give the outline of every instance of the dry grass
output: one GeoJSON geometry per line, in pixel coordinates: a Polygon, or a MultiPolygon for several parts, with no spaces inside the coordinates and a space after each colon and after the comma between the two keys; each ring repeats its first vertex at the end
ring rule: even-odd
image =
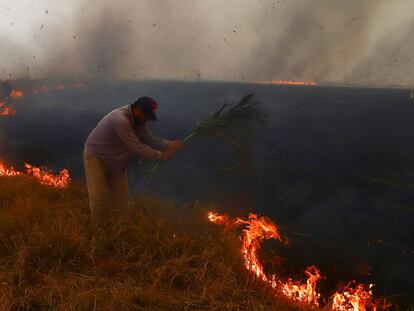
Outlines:
{"type": "Polygon", "coordinates": [[[205,210],[200,206],[194,208],[188,207],[186,215],[175,212],[177,208],[172,204],[147,196],[134,203],[134,223],[127,225],[114,224],[106,229],[92,230],[89,221],[87,197],[84,186],[74,183],[68,189],[60,190],[40,185],[23,178],[0,178],[0,310],[286,310],[293,307],[285,302],[278,301],[258,282],[251,278],[243,269],[239,252],[239,240],[229,232],[222,234],[222,228],[204,222],[205,210]]]}

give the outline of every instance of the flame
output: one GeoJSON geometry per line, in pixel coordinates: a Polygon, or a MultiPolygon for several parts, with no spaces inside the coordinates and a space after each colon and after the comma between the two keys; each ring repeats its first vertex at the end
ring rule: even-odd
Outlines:
{"type": "Polygon", "coordinates": [[[268,81],[257,81],[256,83],[262,84],[266,84],[283,85],[295,85],[308,86],[312,86],[319,85],[315,82],[311,81],[297,81],[279,80],[272,80],[268,81]]]}
{"type": "Polygon", "coordinates": [[[6,105],[4,102],[0,102],[0,116],[9,116],[17,114],[15,109],[11,107],[6,105]]]}
{"type": "Polygon", "coordinates": [[[22,173],[18,171],[17,171],[12,167],[14,166],[7,167],[7,166],[0,158],[0,176],[5,176],[12,177],[22,175],[22,173]]]}
{"type": "Polygon", "coordinates": [[[367,290],[363,284],[359,284],[354,288],[350,287],[349,285],[339,292],[336,292],[333,297],[332,310],[345,311],[365,311],[367,307],[375,311],[377,306],[372,303],[372,292],[373,284],[369,285],[367,290]]]}
{"type": "MultiPolygon", "coordinates": [[[[296,302],[308,305],[312,307],[320,307],[319,301],[321,296],[317,291],[316,287],[317,283],[322,277],[320,272],[314,265],[308,266],[306,270],[307,280],[305,284],[290,278],[286,281],[278,280],[275,274],[269,275],[265,272],[264,267],[258,256],[258,252],[261,246],[261,241],[269,239],[275,239],[283,242],[278,230],[274,223],[267,217],[258,217],[256,214],[250,213],[247,220],[240,218],[230,221],[228,216],[219,214],[215,212],[209,212],[207,216],[208,220],[213,223],[238,226],[244,226],[241,237],[242,244],[241,249],[245,268],[256,276],[257,278],[266,283],[274,290],[275,295],[281,295],[296,302]]],[[[370,289],[366,290],[364,285],[360,284],[355,289],[348,286],[333,295],[331,309],[335,311],[364,311],[368,309],[376,311],[377,307],[373,300],[372,288],[372,284],[368,285],[370,289]]]]}
{"type": "MultiPolygon", "coordinates": [[[[22,176],[20,175],[30,176],[40,183],[42,184],[59,188],[66,188],[70,180],[70,175],[68,170],[64,169],[57,174],[56,175],[46,169],[42,169],[27,163],[24,164],[26,172],[22,172],[15,170],[12,166],[8,167],[0,158],[0,176],[22,176]]],[[[4,102],[0,102],[0,116],[8,116],[16,114],[16,110],[9,106],[7,106],[4,102]]],[[[13,89],[11,93],[10,92],[10,97],[15,98],[23,97],[25,94],[22,90],[13,89]]],[[[40,86],[39,88],[33,89],[32,93],[35,94],[49,91],[49,88],[46,86],[40,86]]],[[[69,86],[75,88],[80,88],[86,85],[80,82],[79,82],[75,84],[69,86]]],[[[62,84],[56,85],[56,90],[64,90],[67,86],[62,84]]]]}
{"type": "Polygon", "coordinates": [[[23,97],[24,95],[23,91],[17,90],[12,90],[10,94],[10,97],[14,98],[23,97]]]}
{"type": "Polygon", "coordinates": [[[8,167],[3,160],[0,159],[0,177],[7,177],[24,176],[22,175],[30,176],[42,184],[50,186],[53,186],[57,188],[63,188],[67,187],[67,186],[70,181],[70,175],[68,169],[63,169],[57,176],[47,170],[43,170],[37,167],[31,165],[25,162],[26,173],[21,172],[17,170],[12,166],[8,167]]]}
{"type": "Polygon", "coordinates": [[[318,280],[322,278],[319,270],[314,266],[309,266],[305,271],[308,277],[306,284],[300,284],[300,282],[294,281],[290,279],[284,284],[281,283],[281,292],[287,297],[295,301],[312,305],[317,306],[319,305],[319,301],[320,295],[316,290],[316,284],[318,280]]]}
{"type": "MultiPolygon", "coordinates": [[[[268,275],[264,270],[264,268],[258,256],[258,251],[263,240],[271,239],[282,240],[277,228],[268,217],[258,217],[256,214],[250,213],[247,220],[238,217],[233,223],[236,226],[245,226],[241,237],[242,243],[241,251],[243,256],[244,265],[247,270],[255,274],[256,277],[266,283],[274,289],[276,295],[281,295],[300,303],[305,303],[312,306],[319,306],[318,300],[320,296],[316,291],[316,283],[321,277],[319,270],[315,267],[311,266],[306,269],[306,274],[308,275],[308,279],[306,283],[302,284],[298,281],[294,281],[290,279],[285,283],[277,279],[275,275],[268,275]]],[[[217,224],[229,223],[227,215],[220,215],[214,212],[209,212],[208,217],[209,221],[217,224]]]]}
{"type": "Polygon", "coordinates": [[[266,282],[269,280],[257,255],[257,252],[260,247],[261,240],[274,238],[281,241],[281,238],[275,225],[267,218],[258,218],[256,214],[250,213],[247,220],[237,218],[234,224],[237,225],[246,225],[246,229],[243,230],[242,241],[242,252],[246,269],[253,272],[256,276],[266,282]]]}
{"type": "Polygon", "coordinates": [[[210,222],[212,222],[216,224],[225,224],[227,222],[228,218],[226,215],[220,215],[217,213],[213,212],[209,212],[208,214],[208,218],[210,222]]]}
{"type": "Polygon", "coordinates": [[[63,169],[58,175],[54,175],[54,174],[46,170],[42,170],[41,168],[33,166],[27,163],[25,163],[25,167],[28,175],[32,175],[34,179],[45,185],[52,186],[59,188],[63,188],[67,187],[68,183],[69,183],[70,179],[69,171],[67,169],[63,169]]]}

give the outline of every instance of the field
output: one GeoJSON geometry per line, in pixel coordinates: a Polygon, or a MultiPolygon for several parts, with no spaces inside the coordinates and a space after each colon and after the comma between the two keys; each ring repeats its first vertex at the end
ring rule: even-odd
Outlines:
{"type": "MultiPolygon", "coordinates": [[[[190,144],[147,181],[142,176],[154,163],[144,161],[143,166],[135,161],[129,166],[130,192],[142,199],[132,204],[138,205],[137,225],[141,226],[150,221],[165,223],[169,235],[185,230],[186,243],[198,255],[209,248],[232,257],[226,264],[240,283],[251,285],[242,299],[228,298],[245,307],[251,293],[259,305],[272,306],[272,302],[257,292],[257,285],[245,275],[240,263],[237,237],[223,247],[218,241],[231,239],[220,235],[221,229],[205,222],[206,209],[197,202],[214,205],[219,212],[246,217],[250,211],[270,217],[290,240],[289,247],[284,247],[273,241],[265,242],[265,250],[285,259],[282,269],[284,275],[302,279],[304,270],[308,265],[315,264],[325,277],[320,284],[325,297],[353,280],[367,284],[374,283],[374,294],[412,305],[414,294],[414,272],[412,268],[414,237],[412,229],[413,216],[414,144],[413,104],[408,89],[359,88],[318,86],[312,87],[278,86],[241,83],[221,83],[162,81],[124,81],[99,83],[86,81],[80,88],[71,82],[66,83],[73,88],[64,89],[58,81],[15,81],[16,88],[24,92],[24,96],[9,100],[18,113],[0,120],[0,154],[2,159],[20,169],[25,161],[40,166],[44,165],[56,172],[67,167],[75,180],[83,179],[82,150],[87,135],[105,113],[129,102],[138,95],[152,95],[160,102],[159,121],[150,125],[156,135],[172,139],[186,137],[193,124],[225,103],[233,103],[252,91],[269,113],[269,123],[245,141],[251,147],[250,162],[245,166],[229,173],[224,170],[235,162],[233,151],[221,142],[207,141],[190,144]],[[214,244],[202,250],[207,240],[214,244]]],[[[38,249],[37,243],[53,240],[56,226],[70,226],[78,231],[86,246],[91,247],[94,236],[88,225],[86,195],[82,189],[82,181],[61,192],[46,188],[30,191],[40,186],[21,184],[21,189],[8,179],[1,183],[1,203],[9,213],[19,213],[25,216],[24,221],[8,218],[5,227],[34,230],[43,227],[36,222],[55,224],[48,229],[49,239],[40,239],[36,232],[24,234],[24,243],[12,241],[11,253],[20,253],[14,246],[29,243],[29,237],[35,236],[29,249],[38,249]],[[51,214],[43,214],[41,204],[51,214]]],[[[84,287],[94,293],[90,286],[100,281],[94,280],[84,282],[84,287]]],[[[209,295],[217,304],[224,303],[217,296],[209,295]]],[[[83,271],[72,288],[78,288],[83,271]]],[[[134,240],[127,245],[142,243],[134,240]]],[[[20,232],[6,236],[20,236],[20,232]]],[[[225,260],[217,255],[214,260],[225,260]]],[[[92,269],[87,259],[87,269],[92,269]]],[[[39,288],[36,284],[31,290],[39,288]]]]}
{"type": "Polygon", "coordinates": [[[177,213],[174,203],[162,201],[149,196],[143,196],[132,204],[134,208],[134,221],[128,224],[115,223],[105,228],[92,229],[89,222],[87,195],[83,185],[75,183],[63,190],[40,185],[26,178],[0,178],[0,310],[280,310],[289,309],[289,303],[275,300],[269,291],[245,272],[242,266],[239,249],[239,241],[235,235],[228,232],[224,235],[221,229],[207,223],[204,218],[208,207],[197,204],[185,207],[188,212],[184,215],[177,213]]]}

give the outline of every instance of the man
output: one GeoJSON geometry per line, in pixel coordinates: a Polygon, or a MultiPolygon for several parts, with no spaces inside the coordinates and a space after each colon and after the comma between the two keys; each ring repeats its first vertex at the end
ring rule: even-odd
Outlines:
{"type": "Polygon", "coordinates": [[[162,140],[153,136],[147,126],[147,120],[158,120],[155,114],[158,104],[151,97],[140,97],[133,103],[114,110],[109,113],[100,121],[87,138],[83,156],[92,222],[96,225],[105,224],[108,220],[129,219],[130,213],[128,202],[128,188],[126,168],[129,158],[133,154],[145,159],[162,160],[171,159],[177,151],[183,148],[183,143],[179,140],[174,141],[162,140]]]}

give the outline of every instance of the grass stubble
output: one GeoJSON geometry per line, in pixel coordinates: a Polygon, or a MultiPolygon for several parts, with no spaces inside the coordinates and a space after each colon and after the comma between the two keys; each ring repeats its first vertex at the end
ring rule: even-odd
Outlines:
{"type": "Polygon", "coordinates": [[[207,206],[198,203],[181,206],[146,194],[131,202],[133,209],[133,222],[128,224],[113,223],[105,228],[94,230],[90,224],[87,195],[84,185],[75,181],[66,189],[57,189],[41,185],[23,177],[0,178],[0,311],[7,310],[290,310],[300,308],[286,301],[275,299],[271,291],[244,270],[239,249],[240,241],[234,232],[224,231],[220,228],[206,222],[207,206]]]}

